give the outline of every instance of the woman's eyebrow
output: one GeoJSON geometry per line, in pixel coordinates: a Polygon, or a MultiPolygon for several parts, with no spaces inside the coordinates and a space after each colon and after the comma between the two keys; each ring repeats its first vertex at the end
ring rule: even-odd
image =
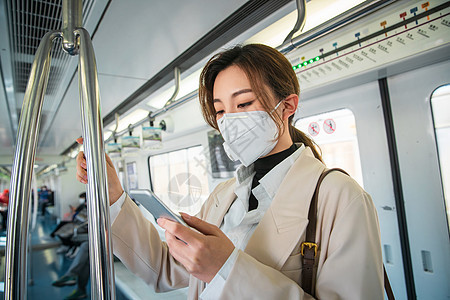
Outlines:
{"type": "Polygon", "coordinates": [[[232,98],[233,98],[245,93],[251,93],[252,91],[252,89],[243,89],[238,91],[237,91],[232,94],[232,98]]]}
{"type": "MultiPolygon", "coordinates": [[[[245,93],[249,93],[253,92],[252,89],[250,89],[246,88],[248,89],[243,89],[235,92],[230,96],[233,98],[234,98],[240,95],[245,93]]],[[[222,102],[220,99],[216,98],[214,100],[213,98],[213,103],[222,102]]]]}

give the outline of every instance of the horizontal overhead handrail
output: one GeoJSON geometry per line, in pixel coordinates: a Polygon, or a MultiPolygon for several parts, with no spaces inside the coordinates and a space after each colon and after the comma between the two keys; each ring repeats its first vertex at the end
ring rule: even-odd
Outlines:
{"type": "MultiPolygon", "coordinates": [[[[136,122],[131,124],[125,129],[118,132],[116,132],[116,137],[122,136],[123,135],[129,132],[129,128],[133,129],[144,124],[144,123],[149,121],[149,118],[155,118],[181,105],[194,99],[198,96],[198,92],[197,90],[174,102],[168,106],[164,108],[159,109],[151,113],[146,117],[136,122]]],[[[112,136],[105,140],[106,143],[112,140],[114,136],[112,136]]]]}
{"type": "Polygon", "coordinates": [[[317,39],[335,31],[340,28],[349,24],[390,4],[396,2],[392,0],[368,0],[324,23],[307,32],[296,37],[290,41],[286,41],[281,45],[276,48],[282,53],[286,54],[299,47],[307,44],[317,39]]]}

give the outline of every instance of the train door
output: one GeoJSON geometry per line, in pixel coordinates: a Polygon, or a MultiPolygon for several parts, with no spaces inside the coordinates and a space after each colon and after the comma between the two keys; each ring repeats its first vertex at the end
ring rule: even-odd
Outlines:
{"type": "MultiPolygon", "coordinates": [[[[450,84],[450,61],[443,63],[429,66],[387,78],[387,86],[392,107],[392,111],[399,163],[399,170],[405,207],[406,220],[409,236],[412,266],[417,295],[418,299],[448,299],[450,292],[448,284],[450,280],[450,259],[449,230],[446,212],[444,192],[442,179],[449,175],[446,160],[449,153],[442,152],[443,148],[438,152],[435,129],[449,127],[442,120],[448,120],[450,113],[448,109],[449,99],[441,99],[439,104],[436,99],[434,110],[436,127],[433,123],[433,94],[439,94],[439,89],[446,85],[450,84]]],[[[449,137],[447,132],[447,136],[440,135],[441,145],[446,141],[448,143],[449,137]]]]}
{"type": "MultiPolygon", "coordinates": [[[[338,165],[344,169],[348,169],[353,177],[362,184],[372,197],[377,210],[380,223],[381,238],[384,261],[395,295],[399,299],[406,299],[407,297],[403,257],[396,211],[394,189],[391,177],[391,168],[389,162],[389,150],[387,142],[383,112],[378,82],[374,81],[349,88],[337,88],[327,91],[314,92],[301,94],[297,121],[297,126],[301,126],[301,119],[310,118],[303,126],[314,127],[316,122],[319,126],[319,134],[314,138],[319,145],[323,145],[325,162],[330,163],[335,166],[334,159],[330,162],[329,153],[330,144],[340,143],[339,147],[346,147],[344,142],[352,139],[356,141],[358,149],[354,153],[359,153],[361,167],[357,166],[352,172],[351,160],[343,160],[338,165]],[[349,136],[342,138],[337,138],[342,128],[355,126],[356,138],[349,136]],[[349,121],[341,121],[341,114],[348,114],[347,120],[354,118],[354,125],[343,124],[349,121]],[[362,169],[362,179],[358,180],[358,168],[362,169]]],[[[300,128],[308,133],[314,130],[306,128],[300,128]]]]}

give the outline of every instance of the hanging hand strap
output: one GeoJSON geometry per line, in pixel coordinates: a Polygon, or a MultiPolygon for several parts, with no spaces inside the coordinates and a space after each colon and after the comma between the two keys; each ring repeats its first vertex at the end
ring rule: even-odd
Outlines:
{"type": "MultiPolygon", "coordinates": [[[[303,264],[302,273],[302,287],[304,291],[314,297],[315,295],[315,278],[314,274],[315,260],[318,250],[318,246],[315,242],[317,217],[317,208],[319,189],[324,178],[332,171],[338,171],[350,176],[347,172],[338,168],[332,168],[334,169],[329,169],[323,172],[319,178],[311,201],[308,216],[309,222],[306,229],[306,236],[305,241],[301,245],[301,254],[303,257],[302,266],[303,264]]],[[[385,290],[389,300],[396,300],[393,293],[383,264],[385,290]]]]}

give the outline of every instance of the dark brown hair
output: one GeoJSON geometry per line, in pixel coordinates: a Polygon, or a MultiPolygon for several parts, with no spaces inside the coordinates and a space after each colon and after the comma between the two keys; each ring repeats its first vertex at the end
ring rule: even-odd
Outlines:
{"type": "MultiPolygon", "coordinates": [[[[218,74],[223,70],[233,65],[237,66],[243,70],[249,80],[252,90],[263,107],[266,112],[270,112],[278,102],[293,94],[299,95],[300,91],[298,80],[294,71],[289,61],[277,50],[268,46],[260,44],[251,44],[243,46],[239,45],[213,56],[208,62],[203,69],[200,76],[199,95],[199,99],[203,117],[210,126],[218,130],[216,118],[216,113],[213,101],[213,89],[215,80],[218,74]]],[[[293,141],[302,143],[306,146],[309,146],[317,159],[322,160],[321,156],[317,149],[317,145],[307,136],[301,131],[295,128],[292,124],[294,115],[289,117],[289,133],[293,141]]],[[[270,114],[279,128],[281,130],[282,120],[278,114],[270,114]]]]}

